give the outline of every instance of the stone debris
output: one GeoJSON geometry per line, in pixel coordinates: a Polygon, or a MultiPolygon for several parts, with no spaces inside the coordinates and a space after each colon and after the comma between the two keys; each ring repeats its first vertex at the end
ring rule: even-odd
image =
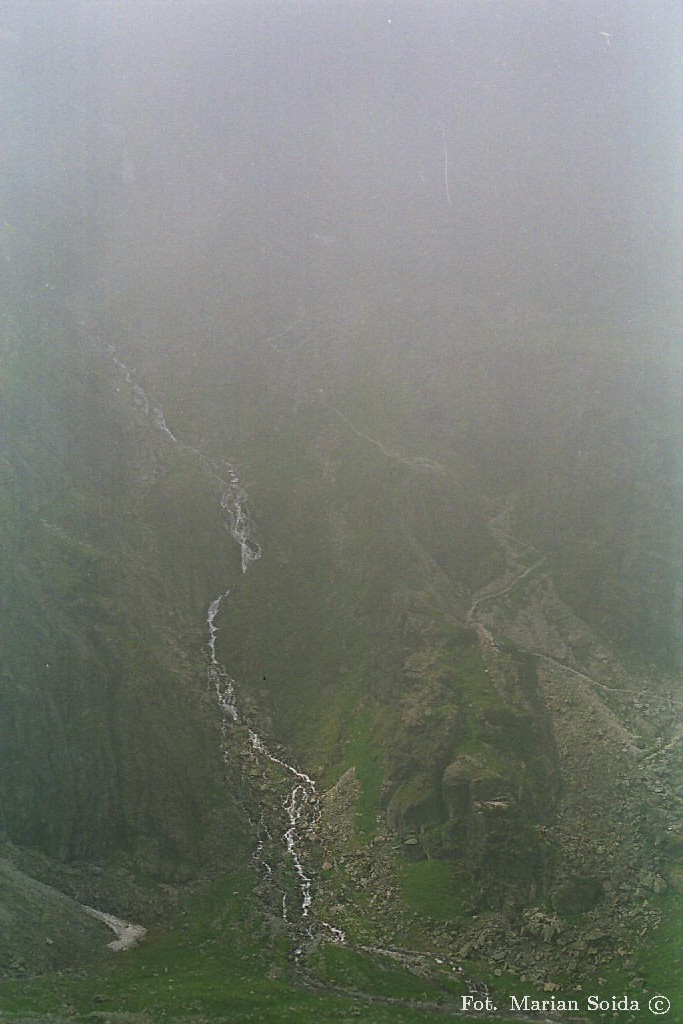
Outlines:
{"type": "Polygon", "coordinates": [[[105,923],[117,935],[116,939],[107,944],[110,949],[116,952],[124,951],[137,945],[145,936],[147,929],[142,926],[126,922],[112,915],[97,910],[83,904],[83,910],[90,916],[105,923]]]}

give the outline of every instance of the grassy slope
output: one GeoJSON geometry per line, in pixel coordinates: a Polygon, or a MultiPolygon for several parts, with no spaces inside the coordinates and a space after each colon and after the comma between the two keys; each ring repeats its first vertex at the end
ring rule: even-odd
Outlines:
{"type": "Polygon", "coordinates": [[[235,567],[216,511],[218,496],[182,454],[163,449],[153,431],[131,415],[130,393],[115,394],[111,369],[97,348],[36,313],[5,325],[0,352],[2,398],[7,420],[0,466],[6,487],[3,491],[4,607],[3,696],[0,791],[3,795],[3,824],[10,838],[37,847],[58,858],[99,858],[114,850],[136,851],[140,867],[169,879],[187,877],[197,870],[223,805],[236,840],[243,830],[236,811],[222,798],[215,714],[201,699],[205,684],[201,655],[206,605],[235,567]]]}
{"type": "MultiPolygon", "coordinates": [[[[459,1004],[462,984],[446,981],[437,984],[416,978],[390,962],[374,960],[357,951],[324,946],[320,953],[317,974],[325,983],[357,991],[356,997],[343,997],[322,991],[310,992],[292,984],[285,942],[262,924],[252,890],[253,878],[249,872],[228,876],[192,899],[173,927],[153,929],[143,945],[123,955],[110,954],[106,966],[80,975],[3,982],[0,1008],[8,1021],[37,1013],[41,1021],[94,1020],[94,1015],[140,1014],[139,1020],[226,1021],[311,1022],[358,1018],[370,1024],[423,1022],[436,1019],[433,1012],[370,1002],[362,995],[459,1004]]],[[[557,997],[583,999],[590,994],[608,995],[626,993],[645,1001],[658,991],[668,996],[674,1008],[670,1020],[679,1020],[683,999],[680,978],[681,920],[672,901],[668,901],[668,918],[637,956],[637,970],[645,978],[641,989],[628,988],[626,975],[618,964],[578,992],[560,986],[557,997]]],[[[509,993],[544,998],[544,994],[515,977],[488,972],[499,1006],[506,1006],[509,993]]],[[[420,887],[426,868],[411,864],[406,885],[407,897],[431,912],[436,909],[420,887]]],[[[487,977],[486,965],[470,964],[480,977],[487,977]]],[[[434,890],[443,889],[439,865],[434,890]]],[[[615,1019],[626,1022],[630,1015],[619,1013],[615,1019]]]]}
{"type": "MultiPolygon", "coordinates": [[[[143,945],[122,955],[110,955],[110,963],[102,970],[75,978],[68,975],[22,982],[3,982],[1,1009],[9,1020],[26,1013],[57,1019],[93,1020],[94,1011],[109,1014],[142,1014],[141,1020],[235,1021],[316,1022],[320,1020],[348,1020],[349,1014],[368,1022],[406,1024],[433,1019],[433,1014],[402,1007],[370,1004],[360,995],[354,998],[307,991],[292,984],[283,941],[264,930],[252,891],[253,877],[247,872],[227,877],[189,903],[186,913],[173,928],[152,930],[143,945]]],[[[363,965],[364,957],[351,951],[326,950],[325,957],[330,963],[327,982],[367,990],[372,994],[412,999],[444,999],[443,989],[418,982],[410,975],[392,967],[377,970],[363,965]]]]}

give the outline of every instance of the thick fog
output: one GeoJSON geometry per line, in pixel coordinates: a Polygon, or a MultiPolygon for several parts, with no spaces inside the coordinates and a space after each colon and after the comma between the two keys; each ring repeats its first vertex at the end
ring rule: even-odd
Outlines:
{"type": "MultiPolygon", "coordinates": [[[[617,992],[668,992],[673,903],[680,886],[677,672],[683,662],[683,415],[681,151],[683,4],[669,0],[0,0],[0,513],[8,572],[0,575],[0,607],[7,613],[0,678],[0,872],[5,839],[28,853],[18,866],[55,887],[48,916],[45,892],[3,873],[10,899],[0,970],[25,974],[24,961],[80,970],[84,911],[149,928],[150,958],[84,978],[80,1008],[175,1013],[171,1001],[211,1020],[237,992],[234,1020],[257,1016],[258,997],[280,999],[296,976],[307,982],[287,1011],[263,1020],[337,1020],[303,1000],[378,986],[367,1021],[450,1009],[451,984],[476,993],[516,975],[549,994],[568,979],[587,994],[609,977],[617,992]],[[423,1003],[426,962],[447,984],[423,1003]],[[69,892],[74,923],[53,931],[69,892]],[[386,954],[392,975],[379,976],[374,960],[386,954]],[[397,980],[412,962],[410,988],[397,980]]],[[[50,996],[72,1012],[65,975],[50,996]]]]}
{"type": "Polygon", "coordinates": [[[33,235],[32,252],[51,262],[55,288],[77,288],[96,306],[117,302],[148,277],[149,317],[157,303],[196,318],[214,302],[237,302],[264,317],[319,304],[326,294],[337,311],[349,301],[426,310],[438,321],[445,308],[495,309],[530,317],[613,318],[627,322],[651,313],[669,328],[678,296],[676,249],[679,237],[680,14],[677,3],[556,2],[336,3],[278,2],[65,3],[2,4],[4,216],[11,262],[14,233],[33,235]]]}

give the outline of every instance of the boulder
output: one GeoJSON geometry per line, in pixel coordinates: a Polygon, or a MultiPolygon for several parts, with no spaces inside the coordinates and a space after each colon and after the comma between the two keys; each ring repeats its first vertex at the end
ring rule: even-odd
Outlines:
{"type": "Polygon", "coordinates": [[[475,758],[469,755],[462,755],[445,768],[442,778],[442,789],[443,799],[449,817],[459,817],[470,812],[473,801],[487,801],[501,798],[504,793],[504,781],[500,775],[475,758]]]}

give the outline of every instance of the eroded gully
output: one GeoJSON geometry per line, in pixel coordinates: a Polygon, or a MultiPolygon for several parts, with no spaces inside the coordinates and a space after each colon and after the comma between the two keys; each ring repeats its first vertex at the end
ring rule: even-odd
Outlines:
{"type": "MultiPolygon", "coordinates": [[[[280,889],[282,917],[291,924],[298,923],[301,938],[294,950],[294,959],[298,960],[303,953],[305,941],[317,938],[338,943],[346,943],[345,933],[333,925],[316,917],[314,909],[313,881],[304,867],[303,849],[307,833],[312,831],[322,813],[320,797],[314,779],[283,756],[277,755],[240,711],[235,682],[219,659],[217,649],[218,628],[217,621],[230,594],[229,588],[210,601],[207,611],[208,640],[204,648],[207,664],[207,680],[214,694],[221,717],[222,755],[227,763],[235,747],[230,733],[237,724],[246,726],[251,756],[258,762],[265,762],[289,777],[288,792],[282,804],[286,822],[281,841],[291,864],[296,882],[298,907],[290,908],[290,897],[284,889],[280,889]]],[[[182,441],[168,427],[162,408],[151,399],[136,379],[135,372],[122,360],[114,347],[108,344],[107,351],[113,364],[131,390],[135,404],[141,413],[150,419],[169,443],[191,454],[219,487],[221,515],[233,539],[239,548],[242,574],[246,574],[252,565],[262,557],[262,549],[256,540],[243,486],[234,466],[228,461],[220,463],[208,457],[197,448],[182,441]]],[[[271,885],[275,886],[273,867],[265,858],[265,851],[272,838],[264,811],[258,822],[254,822],[259,838],[252,857],[271,885]]]]}

